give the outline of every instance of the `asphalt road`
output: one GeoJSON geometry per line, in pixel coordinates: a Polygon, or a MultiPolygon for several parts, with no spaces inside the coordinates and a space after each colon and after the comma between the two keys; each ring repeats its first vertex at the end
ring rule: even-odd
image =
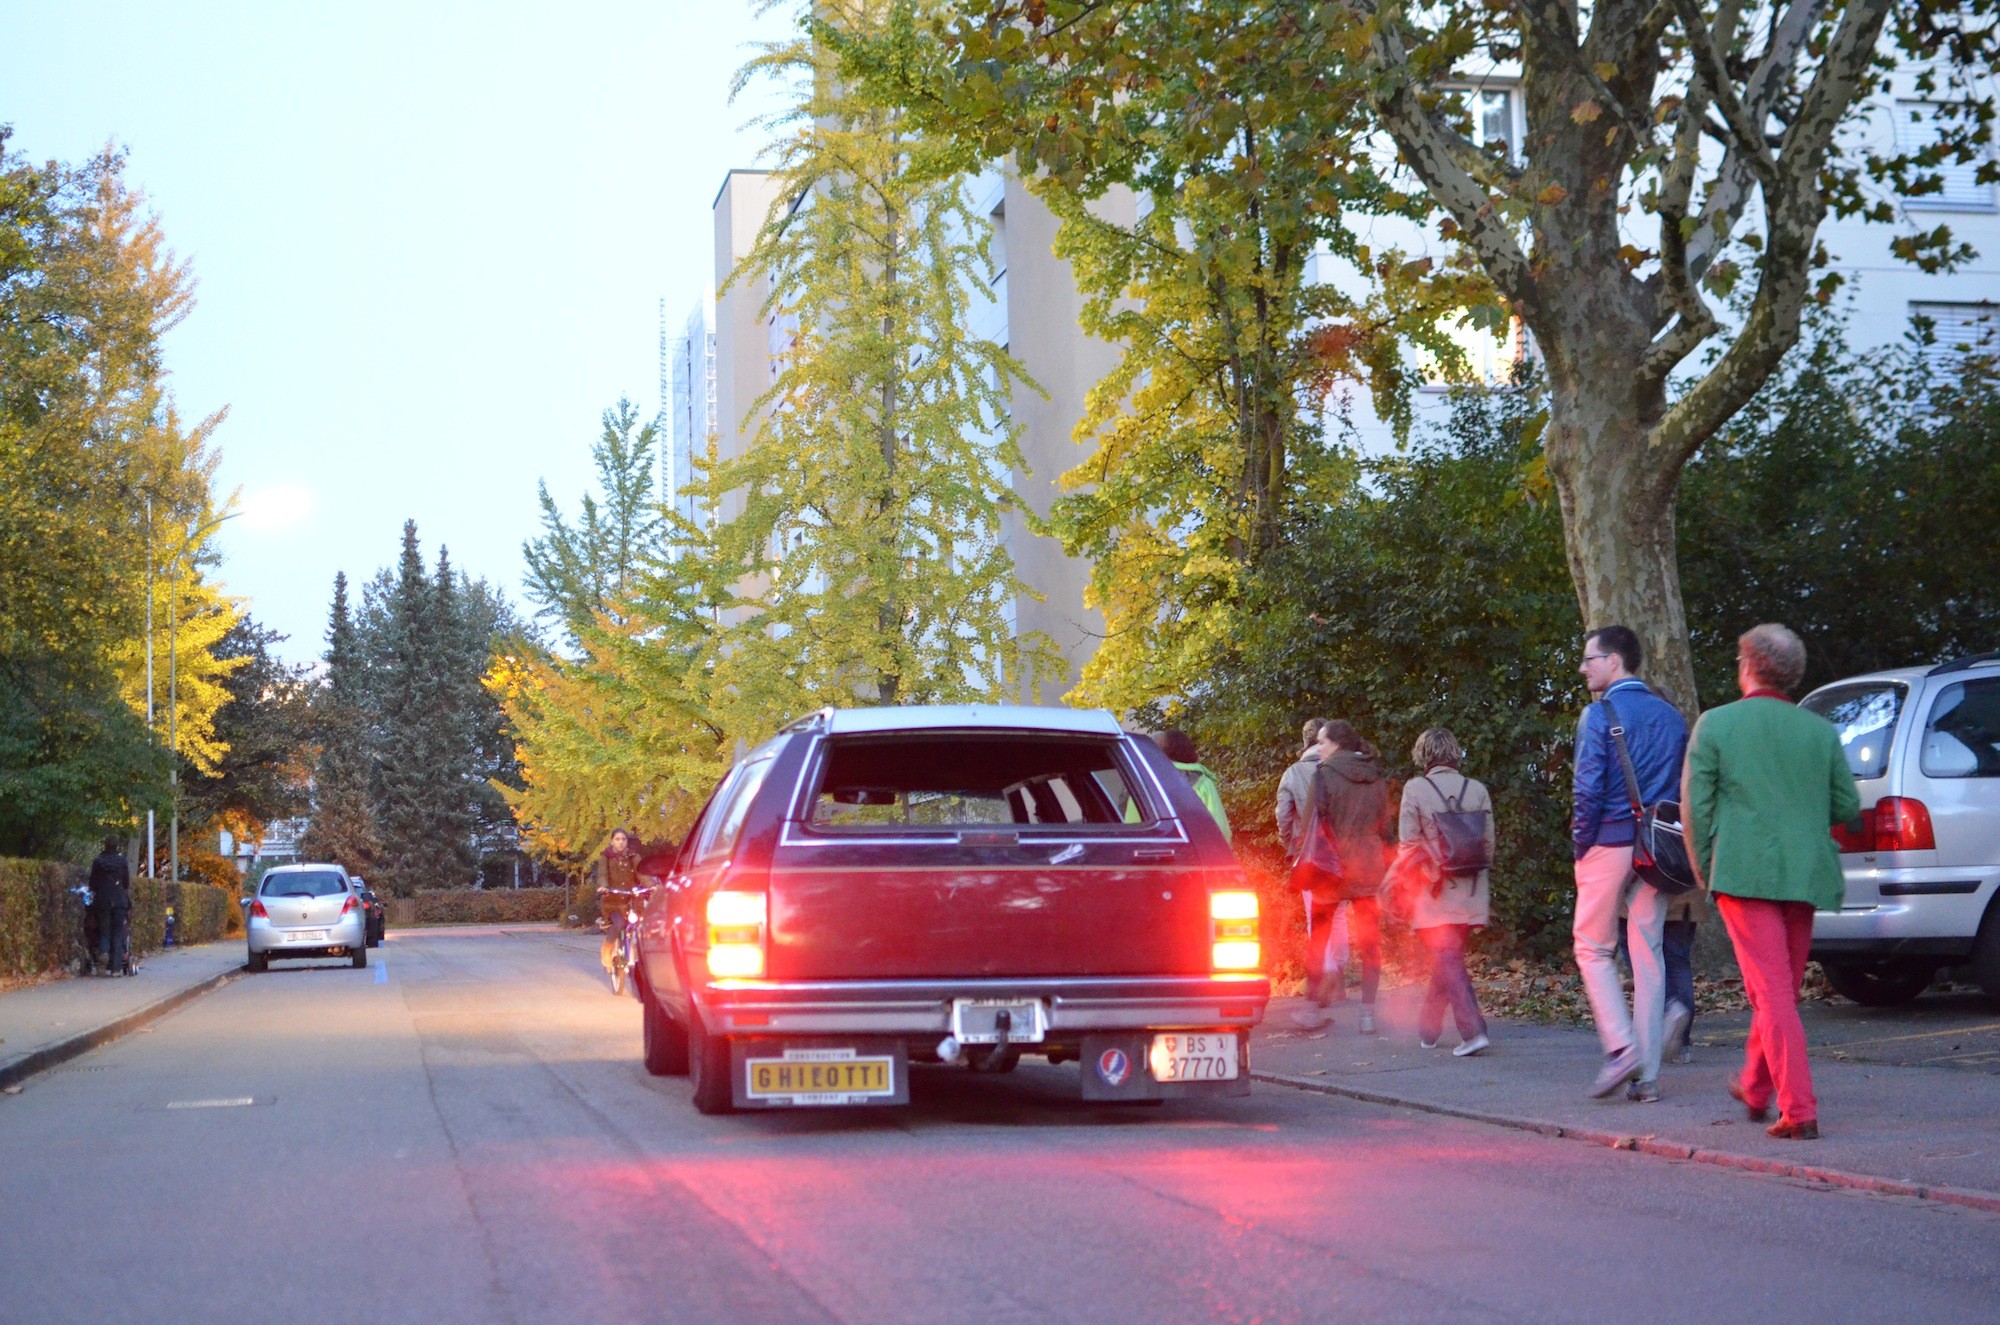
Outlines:
{"type": "Polygon", "coordinates": [[[1268,1086],[1246,1099],[1139,1109],[1083,1105],[1073,1067],[1026,1066],[1004,1079],[920,1070],[909,1109],[699,1117],[682,1081],[649,1079],[639,1065],[637,1005],[604,989],[588,939],[545,931],[461,930],[395,935],[366,972],[330,965],[247,976],[0,1102],[0,1321],[156,1320],[842,1322],[1502,1321],[1992,1321],[2000,1294],[2000,1217],[1620,1153],[1268,1086]]]}

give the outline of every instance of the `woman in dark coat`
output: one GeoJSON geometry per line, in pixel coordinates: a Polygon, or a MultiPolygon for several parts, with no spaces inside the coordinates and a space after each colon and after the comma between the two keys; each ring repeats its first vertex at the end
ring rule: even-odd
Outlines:
{"type": "Polygon", "coordinates": [[[607,922],[600,961],[607,972],[611,969],[613,954],[625,928],[629,895],[638,885],[637,865],[640,858],[639,842],[635,834],[624,827],[613,830],[608,848],[600,855],[595,866],[595,882],[599,900],[599,913],[607,922]]]}
{"type": "MultiPolygon", "coordinates": [[[[1358,1030],[1366,1036],[1376,1033],[1374,1010],[1380,979],[1379,899],[1388,864],[1392,825],[1388,789],[1377,750],[1345,721],[1335,720],[1322,726],[1316,747],[1319,759],[1312,781],[1314,818],[1330,831],[1340,854],[1341,880],[1313,891],[1313,919],[1308,962],[1313,970],[1322,970],[1336,907],[1343,901],[1350,905],[1349,931],[1351,947],[1362,962],[1362,1002],[1358,1030]]],[[[1322,987],[1314,992],[1323,1008],[1331,999],[1331,991],[1322,987]]]]}

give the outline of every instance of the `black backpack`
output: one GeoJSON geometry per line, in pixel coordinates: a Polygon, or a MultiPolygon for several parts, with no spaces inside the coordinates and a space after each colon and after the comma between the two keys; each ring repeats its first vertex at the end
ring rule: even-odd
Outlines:
{"type": "Polygon", "coordinates": [[[1458,796],[1448,798],[1426,773],[1422,778],[1440,798],[1444,807],[1433,815],[1432,820],[1437,830],[1438,840],[1432,847],[1440,872],[1446,876],[1475,874],[1491,866],[1492,858],[1487,839],[1490,810],[1463,810],[1462,801],[1470,782],[1461,773],[1462,785],[1458,796]]]}

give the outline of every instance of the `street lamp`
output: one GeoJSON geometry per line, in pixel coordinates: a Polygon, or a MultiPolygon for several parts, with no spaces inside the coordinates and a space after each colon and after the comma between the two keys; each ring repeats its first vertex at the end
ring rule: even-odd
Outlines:
{"type": "MultiPolygon", "coordinates": [[[[178,578],[170,578],[169,616],[169,742],[170,764],[170,881],[178,881],[177,623],[178,578]]],[[[155,564],[152,542],[151,496],[147,500],[148,543],[147,657],[147,716],[149,733],[154,730],[154,708],[153,583],[155,564]]],[[[210,532],[241,512],[228,512],[189,531],[165,564],[170,570],[210,532]]],[[[154,812],[148,809],[147,864],[149,877],[156,877],[154,812]]]]}

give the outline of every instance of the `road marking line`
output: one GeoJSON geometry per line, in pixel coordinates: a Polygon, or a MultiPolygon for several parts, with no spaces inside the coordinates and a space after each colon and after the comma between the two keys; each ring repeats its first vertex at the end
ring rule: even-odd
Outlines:
{"type": "Polygon", "coordinates": [[[383,984],[388,982],[388,975],[385,962],[378,959],[375,965],[374,983],[383,984]]]}
{"type": "Polygon", "coordinates": [[[254,1097],[237,1097],[229,1098],[169,1102],[165,1107],[170,1110],[245,1107],[253,1106],[256,1102],[254,1097]]]}
{"type": "Polygon", "coordinates": [[[1860,1040],[1828,1042],[1827,1047],[1843,1049],[1847,1048],[1878,1045],[1898,1042],[2000,1031],[2000,1022],[1981,1025],[1860,1040]]]}

